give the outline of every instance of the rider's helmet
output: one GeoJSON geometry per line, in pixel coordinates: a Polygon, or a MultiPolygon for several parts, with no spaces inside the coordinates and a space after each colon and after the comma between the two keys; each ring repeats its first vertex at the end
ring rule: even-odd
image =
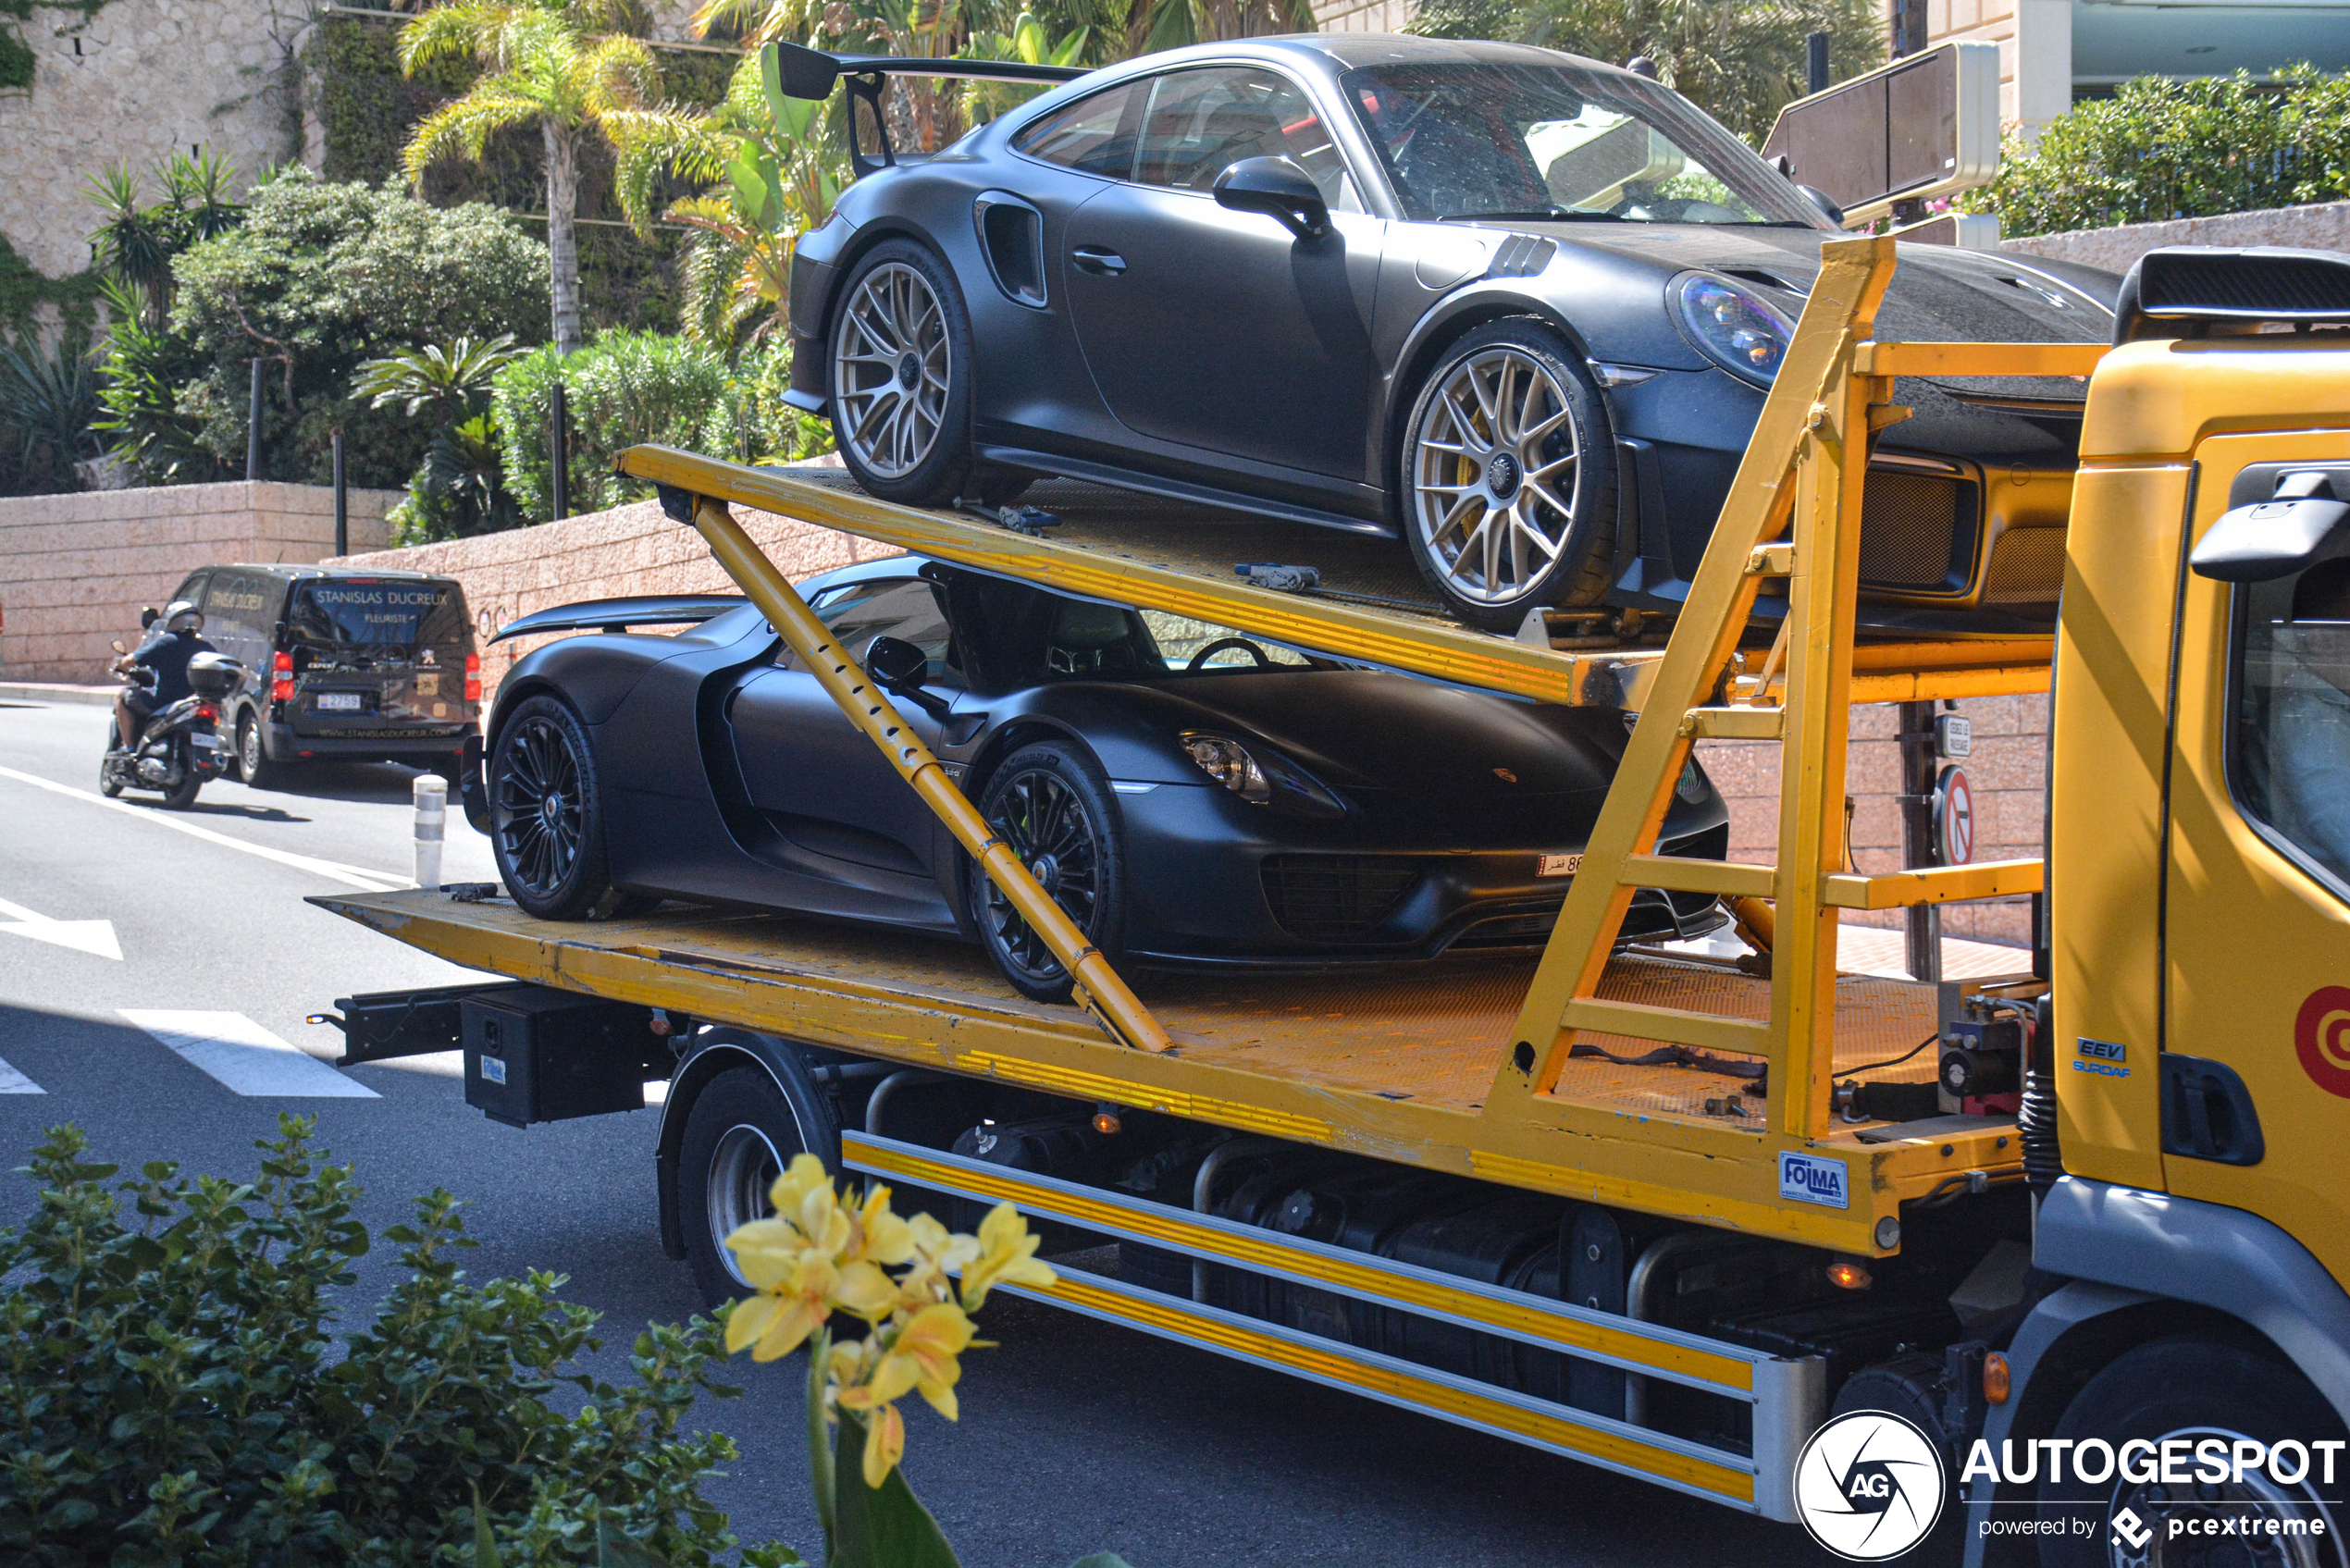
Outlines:
{"type": "Polygon", "coordinates": [[[198,607],[192,600],[174,600],[167,609],[165,614],[165,630],[168,633],[201,633],[204,620],[198,607]]]}

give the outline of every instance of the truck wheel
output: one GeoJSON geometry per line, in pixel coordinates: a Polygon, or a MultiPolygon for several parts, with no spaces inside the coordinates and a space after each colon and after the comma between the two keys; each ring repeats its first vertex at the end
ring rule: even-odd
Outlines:
{"type": "Polygon", "coordinates": [[[1589,606],[1602,601],[1609,586],[1616,518],[1614,440],[1603,401],[1580,355],[1553,329],[1531,318],[1512,318],[1480,327],[1461,337],[1421,386],[1398,457],[1397,492],[1404,540],[1424,578],[1461,620],[1487,631],[1513,632],[1537,606],[1589,606]]]}
{"type": "MultiPolygon", "coordinates": [[[[2198,1335],[2159,1340],[2128,1352],[2093,1377],[2068,1406],[2054,1433],[2059,1439],[2104,1441],[2117,1454],[2136,1438],[2158,1445],[2168,1438],[2309,1442],[2344,1438],[2344,1426],[2316,1389],[2282,1360],[2198,1335]]],[[[2119,1568],[2122,1565],[2235,1562],[2287,1568],[2320,1568],[2343,1562],[2331,1525],[2324,1536],[2267,1536],[2264,1522],[2258,1537],[2170,1536],[2171,1521],[2246,1517],[2306,1522],[2327,1516],[2318,1490],[2325,1467],[2313,1452],[2305,1480],[2282,1484],[2257,1471],[2214,1484],[2129,1480],[2118,1470],[2100,1484],[2077,1480],[2069,1463],[2061,1485],[2043,1478],[2039,1490],[2044,1517],[2068,1516],[2067,1533],[2040,1538],[2042,1568],[2119,1568]],[[2135,1517],[2128,1532],[2118,1527],[2125,1509],[2135,1517]]]]}
{"type": "MultiPolygon", "coordinates": [[[[1012,848],[1096,948],[1114,960],[1123,945],[1123,861],[1119,816],[1106,778],[1088,753],[1068,742],[1048,740],[1019,749],[992,774],[978,807],[996,834],[1012,848]]],[[[970,862],[970,906],[990,956],[1012,986],[1033,1000],[1065,1001],[1073,992],[1070,975],[975,859],[970,862]]]]}
{"type": "Polygon", "coordinates": [[[525,700],[501,729],[491,760],[488,788],[491,810],[493,851],[501,879],[518,906],[540,920],[584,920],[610,907],[600,783],[584,727],[564,702],[544,694],[525,700]]]}
{"type": "Polygon", "coordinates": [[[739,1225],[772,1214],[768,1194],[773,1183],[795,1154],[811,1148],[837,1167],[838,1135],[812,1083],[804,1084],[801,1098],[808,1117],[821,1125],[806,1129],[765,1069],[748,1066],[723,1071],[705,1085],[690,1109],[680,1144],[676,1203],[687,1258],[705,1303],[711,1308],[750,1293],[723,1240],[739,1225]]]}

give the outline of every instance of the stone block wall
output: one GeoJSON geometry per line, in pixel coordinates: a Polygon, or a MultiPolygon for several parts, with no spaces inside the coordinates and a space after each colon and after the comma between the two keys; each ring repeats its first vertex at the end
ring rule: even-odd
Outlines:
{"type": "MultiPolygon", "coordinates": [[[[627,595],[738,592],[695,530],[671,522],[656,502],[648,501],[519,530],[344,558],[337,563],[363,569],[401,569],[451,575],[461,582],[484,645],[498,628],[529,612],[572,602],[627,595]]],[[[797,580],[843,565],[898,553],[896,549],[793,520],[737,506],[735,516],[787,576],[797,580]]],[[[524,637],[482,648],[484,694],[489,697],[517,658],[551,638],[524,637]]]]}
{"type": "Polygon", "coordinates": [[[2148,250],[2162,246],[2188,244],[2235,247],[2272,245],[2350,252],[2350,202],[2334,202],[2275,209],[2023,237],[2001,241],[2004,252],[2082,264],[2121,273],[2148,250]]]}
{"type": "MultiPolygon", "coordinates": [[[[2036,858],[2042,851],[2049,699],[2045,696],[1964,699],[1955,709],[1973,722],[1973,754],[1963,764],[1976,809],[1976,861],[2036,858]]],[[[1858,872],[1880,874],[1902,869],[1898,707],[1870,704],[1852,709],[1847,789],[1851,797],[1850,860],[1858,872]]],[[[1700,762],[1729,802],[1732,821],[1731,858],[1753,864],[1775,861],[1780,748],[1775,742],[1699,742],[1700,762]]],[[[2030,941],[2029,900],[2012,899],[1945,906],[1943,927],[1946,935],[2019,944],[2030,941]]],[[[1846,923],[1897,927],[1905,920],[1901,911],[1844,912],[1846,923]]]]}
{"type": "MultiPolygon", "coordinates": [[[[234,562],[314,562],[333,552],[332,490],[327,488],[242,481],[0,500],[0,680],[92,683],[105,681],[113,639],[136,637],[140,607],[161,602],[197,566],[234,562]]],[[[380,547],[386,537],[384,512],[402,498],[398,492],[354,490],[348,492],[349,535],[355,544],[380,547]]]]}

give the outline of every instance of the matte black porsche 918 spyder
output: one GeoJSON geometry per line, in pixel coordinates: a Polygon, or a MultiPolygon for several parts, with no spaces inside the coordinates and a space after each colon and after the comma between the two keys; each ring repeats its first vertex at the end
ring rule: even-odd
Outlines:
{"type": "MultiPolygon", "coordinates": [[[[1430,586],[1467,622],[1507,632],[1540,605],[1677,606],[1694,572],[1835,227],[1821,204],[1669,88],[1600,62],[1525,46],[1344,33],[1198,44],[1083,74],[924,157],[892,149],[872,113],[853,106],[861,177],[796,250],[791,285],[792,403],[831,417],[847,466],[872,494],[914,504],[1006,500],[1038,473],[1074,477],[1404,538],[1430,586]]],[[[2053,377],[1899,384],[1895,400],[1913,414],[1879,438],[1864,509],[1862,581],[1876,621],[1913,630],[2044,630],[2053,611],[2084,388],[2053,377]]],[[[2109,341],[2117,278],[2061,263],[1906,243],[1877,325],[1886,339],[2109,341]]],[[[874,104],[889,71],[953,75],[964,63],[841,59],[781,45],[785,91],[874,104]]]]}
{"type": "MultiPolygon", "coordinates": [[[[876,645],[919,672],[898,686],[900,709],[1004,838],[1105,954],[1146,963],[1299,964],[1432,957],[1448,950],[1539,945],[1551,927],[1627,737],[1618,710],[1540,705],[1342,663],[1155,611],[1136,611],[912,557],[827,573],[801,587],[842,645],[874,667],[876,645]]],[[[526,654],[503,681],[486,731],[489,829],[502,878],[519,906],[540,918],[582,919],[661,896],[802,911],[980,939],[1014,985],[1044,999],[1067,994],[1068,976],[929,809],[742,599],[609,600],[535,613],[500,635],[598,628],[526,654]],[[695,622],[669,636],[625,628],[695,622]]],[[[1662,836],[1663,852],[1719,858],[1727,847],[1727,809],[1694,763],[1684,775],[1662,836]]],[[[1725,919],[1706,895],[1639,894],[1624,927],[1627,940],[1699,934],[1725,919]]]]}

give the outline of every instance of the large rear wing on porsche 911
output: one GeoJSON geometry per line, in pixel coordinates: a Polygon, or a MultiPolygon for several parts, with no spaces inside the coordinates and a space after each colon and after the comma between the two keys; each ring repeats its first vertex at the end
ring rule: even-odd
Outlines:
{"type": "Polygon", "coordinates": [[[840,56],[785,42],[768,44],[763,63],[766,81],[787,97],[818,102],[829,97],[836,85],[845,85],[848,99],[848,124],[852,166],[859,178],[895,165],[897,157],[888,137],[881,99],[890,77],[943,78],[1057,85],[1089,74],[1090,68],[1032,63],[1017,60],[840,56]],[[868,153],[857,106],[862,103],[868,111],[875,150],[868,153]]]}

